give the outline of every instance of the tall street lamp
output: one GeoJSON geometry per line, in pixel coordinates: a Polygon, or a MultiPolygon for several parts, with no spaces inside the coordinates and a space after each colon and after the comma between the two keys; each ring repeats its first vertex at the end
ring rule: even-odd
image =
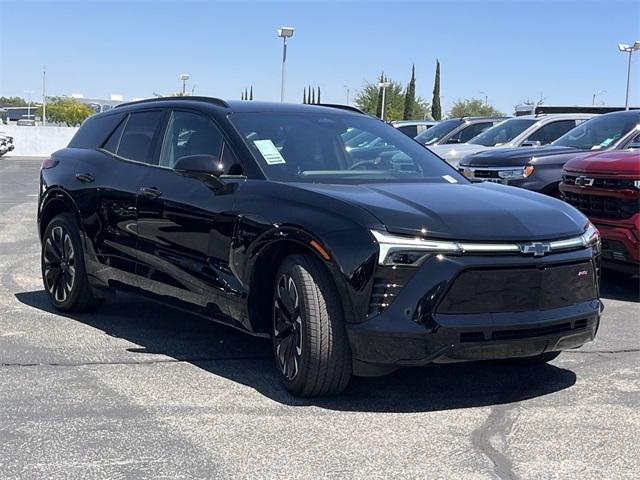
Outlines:
{"type": "Polygon", "coordinates": [[[287,45],[287,39],[293,36],[294,32],[294,27],[281,27],[277,32],[277,36],[283,38],[283,51],[282,64],[281,87],[281,102],[284,102],[285,94],[286,67],[287,45]]]}
{"type": "Polygon", "coordinates": [[[390,86],[391,82],[386,81],[388,82],[380,82],[378,83],[378,87],[382,89],[382,93],[381,112],[381,120],[383,120],[384,122],[385,106],[386,88],[390,86]]]}
{"type": "Polygon", "coordinates": [[[349,105],[350,99],[350,89],[348,85],[347,85],[342,86],[346,89],[346,105],[349,105]]]}
{"type": "Polygon", "coordinates": [[[186,81],[189,80],[190,76],[191,75],[187,74],[184,73],[180,75],[179,78],[182,82],[182,96],[185,96],[186,88],[186,81]]]}
{"type": "Polygon", "coordinates": [[[636,40],[633,45],[619,44],[618,47],[621,52],[626,52],[629,54],[628,59],[627,85],[626,92],[625,109],[628,110],[629,108],[628,101],[629,103],[630,82],[632,53],[635,51],[640,50],[640,40],[636,40]]]}

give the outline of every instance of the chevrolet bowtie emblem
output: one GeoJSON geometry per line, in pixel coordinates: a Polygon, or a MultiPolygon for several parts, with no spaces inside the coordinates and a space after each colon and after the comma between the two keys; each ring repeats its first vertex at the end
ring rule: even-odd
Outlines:
{"type": "Polygon", "coordinates": [[[579,176],[575,178],[575,185],[583,187],[590,186],[592,186],[594,182],[594,178],[589,178],[585,176],[579,176]]]}
{"type": "Polygon", "coordinates": [[[526,244],[520,244],[520,251],[524,254],[531,254],[534,256],[543,256],[551,251],[550,243],[545,242],[534,242],[526,244]]]}

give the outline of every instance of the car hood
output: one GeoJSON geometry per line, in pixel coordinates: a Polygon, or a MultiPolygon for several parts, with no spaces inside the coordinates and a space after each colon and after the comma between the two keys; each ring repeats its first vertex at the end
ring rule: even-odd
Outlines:
{"type": "Polygon", "coordinates": [[[315,184],[296,184],[301,188],[333,197],[364,209],[376,218],[391,232],[414,235],[426,230],[427,234],[435,238],[462,240],[501,241],[524,241],[557,239],[580,235],[584,230],[587,220],[581,213],[562,201],[522,189],[489,183],[427,184],[423,183],[409,184],[337,185],[315,184]]]}
{"type": "Polygon", "coordinates": [[[635,151],[614,151],[608,152],[577,156],[568,161],[565,165],[565,169],[568,171],[590,174],[625,175],[627,176],[640,177],[640,152],[635,151]]]}
{"type": "Polygon", "coordinates": [[[452,145],[450,144],[430,146],[428,148],[436,154],[447,161],[454,166],[457,166],[460,160],[467,155],[486,150],[493,147],[473,144],[465,143],[463,144],[456,144],[452,145]]]}
{"type": "Polygon", "coordinates": [[[539,158],[553,155],[568,154],[580,152],[580,150],[568,147],[552,146],[547,146],[543,147],[526,147],[489,149],[478,153],[467,156],[460,165],[481,167],[484,166],[516,166],[525,165],[534,158],[539,158]]]}

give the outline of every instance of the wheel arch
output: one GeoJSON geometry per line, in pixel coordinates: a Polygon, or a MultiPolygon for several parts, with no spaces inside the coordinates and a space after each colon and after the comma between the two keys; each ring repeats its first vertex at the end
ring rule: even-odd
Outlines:
{"type": "Polygon", "coordinates": [[[80,220],[80,216],[79,211],[72,198],[62,189],[55,188],[48,191],[41,201],[38,217],[38,227],[39,235],[41,240],[47,226],[55,216],[64,213],[69,213],[73,215],[82,234],[82,224],[80,220]]]}
{"type": "Polygon", "coordinates": [[[333,281],[341,297],[341,303],[344,315],[351,310],[350,299],[344,294],[346,290],[342,278],[341,270],[333,257],[325,258],[311,243],[314,239],[322,247],[326,248],[321,242],[305,232],[297,230],[295,236],[288,236],[284,238],[275,238],[261,247],[258,252],[254,252],[252,260],[248,268],[248,293],[247,308],[250,321],[254,331],[258,333],[270,333],[271,327],[271,316],[264,313],[271,312],[273,292],[275,277],[280,266],[286,257],[297,254],[309,255],[317,259],[326,269],[333,281]]]}

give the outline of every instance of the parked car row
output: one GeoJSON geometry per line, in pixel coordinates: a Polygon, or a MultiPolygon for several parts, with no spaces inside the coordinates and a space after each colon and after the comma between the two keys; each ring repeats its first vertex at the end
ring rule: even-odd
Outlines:
{"type": "Polygon", "coordinates": [[[14,150],[13,137],[10,136],[2,132],[0,132],[0,156],[4,155],[6,153],[10,152],[14,150]]]}
{"type": "MultiPolygon", "coordinates": [[[[581,123],[546,146],[499,148],[487,149],[466,155],[458,164],[459,171],[470,180],[476,182],[490,182],[519,187],[561,198],[582,211],[601,229],[602,236],[603,266],[634,274],[640,273],[640,160],[638,152],[640,148],[640,111],[621,111],[595,116],[586,121],[578,115],[573,121],[581,123]]],[[[518,122],[527,117],[516,117],[494,127],[470,142],[482,142],[484,137],[504,129],[511,123],[518,122]]],[[[553,125],[552,121],[567,122],[558,119],[558,115],[546,115],[547,125],[553,125]]],[[[519,136],[522,145],[523,134],[519,136]]]]}

